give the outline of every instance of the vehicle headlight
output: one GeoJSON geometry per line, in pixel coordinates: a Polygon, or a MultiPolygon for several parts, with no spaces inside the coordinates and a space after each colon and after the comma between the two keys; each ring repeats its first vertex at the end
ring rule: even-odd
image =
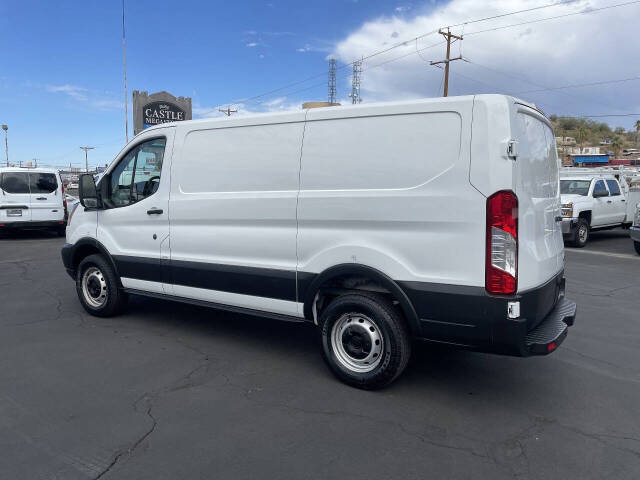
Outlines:
{"type": "Polygon", "coordinates": [[[573,217],[573,203],[567,203],[561,205],[561,215],[564,217],[573,217]]]}

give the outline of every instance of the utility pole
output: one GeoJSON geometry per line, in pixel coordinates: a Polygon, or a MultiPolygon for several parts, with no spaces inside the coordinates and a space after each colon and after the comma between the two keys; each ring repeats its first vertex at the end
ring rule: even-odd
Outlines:
{"type": "Polygon", "coordinates": [[[218,109],[219,112],[225,113],[228,117],[231,116],[232,113],[237,113],[238,110],[232,110],[231,111],[230,106],[228,106],[227,109],[218,109]]]}
{"type": "Polygon", "coordinates": [[[122,0],[122,31],[123,53],[123,69],[124,91],[124,105],[125,123],[125,127],[126,143],[128,143],[128,100],[127,93],[126,62],[126,48],[125,25],[125,4],[124,0],[122,0]]]}
{"type": "Polygon", "coordinates": [[[464,37],[460,36],[457,36],[451,33],[448,26],[446,32],[439,28],[439,33],[444,36],[447,42],[446,57],[447,59],[435,62],[430,62],[431,65],[436,65],[441,63],[445,63],[445,72],[444,85],[443,96],[446,97],[448,96],[448,90],[449,70],[450,62],[462,59],[462,55],[454,58],[450,58],[450,54],[451,40],[453,38],[462,41],[464,37]]]}
{"type": "Polygon", "coordinates": [[[352,92],[348,95],[352,100],[352,104],[359,104],[362,100],[360,96],[360,77],[362,70],[362,60],[358,60],[353,62],[352,87],[352,92]]]}
{"type": "Polygon", "coordinates": [[[328,103],[332,104],[336,103],[336,60],[332,57],[329,62],[328,90],[328,103]]]}
{"type": "Polygon", "coordinates": [[[5,132],[5,142],[6,160],[6,166],[9,167],[8,147],[8,125],[4,124],[2,124],[2,130],[6,131],[5,132]]]}
{"type": "Polygon", "coordinates": [[[85,162],[86,170],[87,174],[89,172],[88,165],[88,151],[93,149],[96,147],[85,146],[81,146],[80,149],[84,150],[85,154],[85,162]]]}

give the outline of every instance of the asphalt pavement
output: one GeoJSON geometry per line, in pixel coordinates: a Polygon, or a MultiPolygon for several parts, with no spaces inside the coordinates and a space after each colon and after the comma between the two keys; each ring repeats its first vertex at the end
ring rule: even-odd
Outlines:
{"type": "Polygon", "coordinates": [[[29,233],[0,240],[0,479],[276,479],[563,479],[639,479],[640,470],[640,261],[625,231],[595,233],[585,250],[566,249],[567,296],[578,303],[578,316],[563,345],[550,356],[522,359],[419,346],[405,374],[385,391],[364,392],[338,383],[323,363],[315,328],[151,299],[133,298],[125,315],[104,320],[86,315],[78,302],[73,282],[65,273],[58,253],[64,240],[45,233],[29,233]]]}

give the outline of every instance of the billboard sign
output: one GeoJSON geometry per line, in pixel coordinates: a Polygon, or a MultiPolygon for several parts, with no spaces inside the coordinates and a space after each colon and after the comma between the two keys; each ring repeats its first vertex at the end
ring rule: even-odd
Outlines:
{"type": "Polygon", "coordinates": [[[156,93],[150,95],[146,92],[133,91],[134,134],[137,134],[143,130],[152,126],[170,122],[189,120],[192,118],[192,113],[191,98],[180,97],[176,97],[164,91],[156,93]]]}

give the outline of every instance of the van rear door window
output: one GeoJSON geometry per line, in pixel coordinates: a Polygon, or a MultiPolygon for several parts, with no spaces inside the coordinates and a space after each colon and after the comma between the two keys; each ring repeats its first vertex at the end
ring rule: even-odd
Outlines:
{"type": "Polygon", "coordinates": [[[57,190],[58,186],[57,180],[55,174],[51,173],[37,173],[31,172],[29,174],[30,186],[30,190],[32,194],[41,194],[52,193],[57,190]]]}
{"type": "Polygon", "coordinates": [[[29,181],[27,172],[6,172],[2,174],[1,183],[1,187],[4,192],[11,194],[29,194],[29,181]]]}

